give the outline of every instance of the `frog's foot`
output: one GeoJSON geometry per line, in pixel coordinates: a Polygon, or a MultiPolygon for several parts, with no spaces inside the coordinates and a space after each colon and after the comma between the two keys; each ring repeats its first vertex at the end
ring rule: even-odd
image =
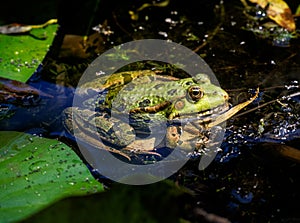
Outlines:
{"type": "Polygon", "coordinates": [[[91,146],[92,146],[101,150],[107,151],[118,156],[120,156],[124,158],[129,161],[131,161],[131,159],[129,155],[124,152],[121,151],[117,149],[115,149],[111,147],[106,145],[100,140],[98,140],[93,137],[91,137],[88,135],[80,136],[82,135],[77,135],[77,143],[81,143],[79,142],[81,141],[85,143],[86,143],[91,146]],[[79,139],[80,141],[78,141],[79,139]]]}
{"type": "Polygon", "coordinates": [[[127,147],[121,150],[125,153],[131,152],[130,153],[132,154],[137,155],[153,155],[158,157],[162,157],[162,155],[156,152],[147,150],[143,150],[134,148],[129,148],[127,147]],[[125,151],[128,151],[126,152],[125,151]]]}
{"type": "Polygon", "coordinates": [[[129,161],[131,161],[131,157],[124,152],[123,152],[119,150],[115,149],[108,147],[110,148],[105,148],[105,150],[112,153],[113,154],[118,155],[124,158],[129,161]]]}
{"type": "Polygon", "coordinates": [[[132,154],[147,155],[152,155],[160,157],[162,155],[154,151],[154,147],[155,139],[153,138],[149,138],[151,139],[144,139],[136,140],[128,145],[121,150],[124,151],[127,155],[128,153],[132,154]]]}

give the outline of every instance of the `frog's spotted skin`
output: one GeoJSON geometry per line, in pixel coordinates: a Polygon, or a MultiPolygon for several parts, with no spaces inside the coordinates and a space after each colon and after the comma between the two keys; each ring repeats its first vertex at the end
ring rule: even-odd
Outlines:
{"type": "MultiPolygon", "coordinates": [[[[210,110],[213,108],[226,104],[228,99],[228,94],[223,90],[221,88],[210,83],[210,81],[203,83],[200,85],[192,78],[187,78],[175,81],[165,81],[163,76],[156,75],[155,76],[140,78],[143,79],[147,79],[149,82],[143,81],[142,87],[133,81],[124,87],[118,95],[117,95],[113,104],[116,108],[120,106],[130,112],[141,112],[150,113],[154,112],[163,113],[166,118],[172,119],[180,115],[193,114],[210,110]]],[[[204,76],[204,73],[199,75],[204,76]]]]}
{"type": "Polygon", "coordinates": [[[86,94],[87,95],[88,94],[88,90],[93,90],[99,92],[106,90],[104,89],[109,89],[111,90],[116,88],[121,87],[130,82],[140,77],[147,76],[155,76],[156,74],[154,71],[150,70],[145,70],[141,71],[131,71],[116,73],[112,74],[109,78],[105,77],[95,79],[84,84],[78,90],[78,94],[82,95],[86,94]]]}
{"type": "MultiPolygon", "coordinates": [[[[183,120],[192,120],[198,123],[198,136],[203,126],[207,128],[209,124],[217,120],[216,124],[226,120],[243,107],[241,106],[230,113],[229,117],[223,114],[218,120],[218,115],[228,109],[228,94],[221,88],[211,83],[207,75],[203,74],[199,74],[192,78],[179,79],[174,77],[159,75],[152,71],[146,70],[142,71],[132,71],[113,74],[107,80],[100,78],[85,84],[77,91],[80,94],[87,96],[90,89],[99,94],[96,98],[90,98],[86,100],[85,107],[66,108],[64,112],[65,115],[64,124],[69,132],[74,131],[74,125],[79,132],[81,138],[90,142],[95,145],[116,153],[120,154],[130,159],[129,155],[123,152],[130,150],[142,152],[152,153],[153,147],[145,148],[137,148],[135,143],[137,134],[151,134],[152,129],[163,123],[170,123],[175,122],[179,123],[183,120]],[[94,109],[91,109],[88,105],[94,102],[94,109]],[[69,120],[72,115],[73,114],[73,122],[69,120]],[[97,142],[102,140],[106,145],[97,142]],[[101,140],[95,140],[98,136],[101,140]]],[[[158,134],[166,134],[166,145],[174,148],[180,140],[180,128],[170,124],[168,124],[164,131],[158,134]]]]}

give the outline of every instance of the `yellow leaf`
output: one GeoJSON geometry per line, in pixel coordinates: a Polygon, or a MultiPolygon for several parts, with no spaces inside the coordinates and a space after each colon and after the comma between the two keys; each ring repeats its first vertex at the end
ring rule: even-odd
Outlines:
{"type": "Polygon", "coordinates": [[[294,31],[296,28],[295,22],[292,14],[291,10],[285,1],[281,0],[249,0],[250,2],[258,4],[260,6],[265,9],[269,18],[273,20],[282,27],[287,29],[289,31],[294,31]]]}
{"type": "Polygon", "coordinates": [[[267,0],[249,0],[250,2],[255,3],[262,7],[263,8],[265,8],[268,4],[269,1],[267,0]]]}

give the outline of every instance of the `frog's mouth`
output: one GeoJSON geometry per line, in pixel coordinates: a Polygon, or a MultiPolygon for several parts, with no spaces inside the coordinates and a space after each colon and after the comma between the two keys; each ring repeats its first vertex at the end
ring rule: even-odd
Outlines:
{"type": "Polygon", "coordinates": [[[227,102],[223,104],[205,111],[192,113],[188,114],[181,114],[177,116],[171,121],[173,124],[178,122],[179,123],[184,124],[190,122],[197,122],[197,123],[202,125],[210,122],[215,119],[216,119],[216,117],[222,114],[228,110],[230,106],[228,102],[227,102]]]}
{"type": "Polygon", "coordinates": [[[199,111],[197,115],[199,119],[200,118],[206,119],[204,118],[208,117],[213,117],[211,116],[219,115],[227,111],[228,111],[228,110],[230,106],[228,102],[227,102],[223,104],[208,110],[200,112],[199,111]]]}
{"type": "Polygon", "coordinates": [[[216,107],[212,109],[193,115],[189,114],[189,117],[183,117],[186,115],[180,115],[180,119],[179,120],[177,116],[173,121],[172,119],[172,123],[186,123],[195,121],[196,123],[201,125],[205,125],[206,128],[210,128],[219,124],[229,119],[230,118],[242,109],[251,103],[258,97],[259,89],[258,87],[256,93],[252,98],[251,98],[247,101],[239,104],[229,109],[229,103],[227,102],[222,105],[216,107]]]}

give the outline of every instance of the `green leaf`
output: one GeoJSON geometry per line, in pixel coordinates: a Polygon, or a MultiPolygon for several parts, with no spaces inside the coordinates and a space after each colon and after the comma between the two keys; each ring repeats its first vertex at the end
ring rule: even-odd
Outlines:
{"type": "Polygon", "coordinates": [[[103,191],[103,186],[93,178],[87,168],[73,150],[64,144],[56,140],[52,140],[17,132],[0,132],[0,210],[1,222],[11,222],[18,221],[27,217],[51,204],[56,201],[69,196],[85,195],[97,192],[103,191]]]}
{"type": "Polygon", "coordinates": [[[0,34],[0,76],[3,77],[24,82],[28,80],[35,71],[39,65],[42,61],[50,47],[55,36],[58,26],[57,24],[47,26],[46,28],[34,29],[28,33],[16,35],[8,35],[0,34]]]}
{"type": "Polygon", "coordinates": [[[175,183],[167,180],[153,184],[136,186],[132,185],[113,184],[105,193],[99,193],[91,195],[78,197],[71,197],[63,199],[38,213],[21,222],[24,223],[37,223],[41,222],[46,223],[61,223],[70,222],[74,223],[89,222],[103,222],[110,223],[114,222],[121,223],[141,223],[151,223],[166,222],[179,223],[184,221],[181,220],[187,210],[187,201],[192,199],[192,196],[186,189],[176,186],[175,183]]]}

